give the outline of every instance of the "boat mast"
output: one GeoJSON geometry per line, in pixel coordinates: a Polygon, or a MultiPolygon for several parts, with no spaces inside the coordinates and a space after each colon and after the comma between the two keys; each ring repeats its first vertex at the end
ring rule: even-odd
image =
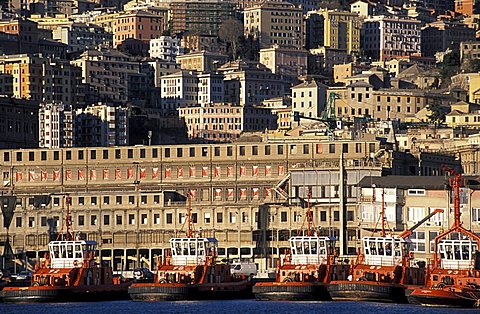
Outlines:
{"type": "Polygon", "coordinates": [[[193,222],[191,218],[191,195],[190,191],[188,192],[187,193],[187,236],[188,238],[192,238],[193,236],[193,222]]]}
{"type": "Polygon", "coordinates": [[[73,241],[74,239],[74,233],[72,229],[72,223],[70,211],[71,199],[71,198],[68,193],[66,196],[66,214],[65,223],[66,229],[65,240],[68,241],[73,241]]]}
{"type": "Polygon", "coordinates": [[[308,192],[307,197],[307,236],[312,236],[312,214],[310,206],[310,202],[311,192],[309,188],[308,192]]]}
{"type": "Polygon", "coordinates": [[[382,231],[381,236],[384,237],[386,236],[385,227],[386,220],[385,213],[385,200],[384,196],[385,194],[385,190],[386,189],[382,188],[382,209],[381,213],[382,231]]]}

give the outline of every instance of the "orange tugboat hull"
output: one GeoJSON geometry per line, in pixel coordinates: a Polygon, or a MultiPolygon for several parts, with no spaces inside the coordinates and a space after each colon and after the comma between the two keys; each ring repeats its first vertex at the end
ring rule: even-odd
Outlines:
{"type": "Polygon", "coordinates": [[[449,307],[460,307],[471,308],[475,306],[480,298],[480,291],[476,290],[458,290],[449,286],[448,288],[439,289],[425,288],[419,288],[407,291],[408,303],[426,306],[449,307]]]}

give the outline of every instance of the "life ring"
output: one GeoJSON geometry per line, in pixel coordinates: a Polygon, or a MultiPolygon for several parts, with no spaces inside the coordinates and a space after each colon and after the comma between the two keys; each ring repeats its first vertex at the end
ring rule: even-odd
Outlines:
{"type": "Polygon", "coordinates": [[[293,279],[291,277],[287,277],[283,279],[283,282],[293,282],[293,279]]]}
{"type": "Polygon", "coordinates": [[[161,284],[165,284],[169,282],[164,278],[163,278],[161,279],[160,279],[159,283],[161,284]]]}
{"type": "Polygon", "coordinates": [[[78,262],[79,261],[75,260],[73,262],[74,267],[77,267],[78,266],[78,262]]]}
{"type": "Polygon", "coordinates": [[[37,281],[33,281],[35,282],[32,282],[31,286],[38,287],[36,286],[40,286],[40,283],[37,281]]]}

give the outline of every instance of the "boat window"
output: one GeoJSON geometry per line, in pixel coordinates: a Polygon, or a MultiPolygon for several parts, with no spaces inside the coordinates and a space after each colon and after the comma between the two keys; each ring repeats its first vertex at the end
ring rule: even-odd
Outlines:
{"type": "Polygon", "coordinates": [[[178,242],[174,243],[174,250],[172,251],[173,255],[180,255],[181,253],[181,248],[180,243],[176,243],[178,242]]]}
{"type": "Polygon", "coordinates": [[[455,244],[454,247],[454,258],[455,260],[459,260],[461,259],[460,246],[459,244],[455,244]]]}
{"type": "Polygon", "coordinates": [[[297,254],[303,254],[303,250],[301,241],[296,241],[296,246],[297,254]]]}
{"type": "Polygon", "coordinates": [[[304,254],[310,254],[309,242],[307,241],[306,240],[303,244],[304,252],[304,254]]]}
{"type": "Polygon", "coordinates": [[[82,258],[82,252],[81,245],[77,244],[76,246],[75,244],[75,258],[82,258]]]}
{"type": "Polygon", "coordinates": [[[447,245],[444,246],[445,248],[446,259],[453,259],[452,249],[452,245],[447,244],[447,245]]]}
{"type": "Polygon", "coordinates": [[[470,260],[471,258],[470,259],[470,254],[469,245],[463,245],[462,248],[462,260],[470,260]]]}
{"type": "Polygon", "coordinates": [[[62,246],[59,246],[60,250],[60,257],[62,258],[66,258],[66,249],[64,245],[60,245],[62,246]]]}
{"type": "Polygon", "coordinates": [[[395,242],[394,246],[395,256],[398,257],[402,256],[401,253],[400,244],[399,242],[395,242]]]}
{"type": "Polygon", "coordinates": [[[317,254],[317,243],[316,241],[312,241],[311,244],[311,254],[317,254]]]}
{"type": "Polygon", "coordinates": [[[377,251],[376,244],[374,240],[373,241],[371,240],[369,244],[370,248],[371,255],[377,255],[377,251]]]}
{"type": "Polygon", "coordinates": [[[384,251],[383,241],[382,243],[381,240],[377,243],[378,247],[378,255],[384,255],[385,252],[384,251]]]}
{"type": "Polygon", "coordinates": [[[190,244],[190,248],[189,253],[191,255],[195,255],[196,253],[196,244],[195,242],[191,242],[190,244]]]}
{"type": "Polygon", "coordinates": [[[73,258],[73,245],[69,244],[67,244],[67,257],[69,258],[73,258]]]}
{"type": "Polygon", "coordinates": [[[55,245],[52,246],[54,258],[58,258],[60,257],[60,253],[59,246],[55,245]]]}
{"type": "Polygon", "coordinates": [[[393,253],[392,248],[392,244],[390,243],[386,243],[385,246],[385,254],[386,256],[390,256],[394,255],[391,253],[393,253]]]}

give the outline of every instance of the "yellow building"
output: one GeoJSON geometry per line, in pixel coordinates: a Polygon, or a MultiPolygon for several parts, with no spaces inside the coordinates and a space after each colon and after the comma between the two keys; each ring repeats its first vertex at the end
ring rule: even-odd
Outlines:
{"type": "Polygon", "coordinates": [[[20,54],[16,55],[10,55],[0,56],[0,73],[13,75],[13,96],[17,98],[22,98],[37,101],[42,101],[49,102],[53,101],[62,102],[65,104],[69,104],[73,102],[73,89],[78,85],[74,81],[72,72],[75,68],[66,61],[53,60],[44,58],[37,55],[20,54]]]}
{"type": "Polygon", "coordinates": [[[357,53],[360,51],[360,32],[362,24],[358,14],[345,11],[329,10],[310,11],[307,15],[306,31],[307,41],[307,47],[310,48],[327,47],[331,49],[346,51],[348,54],[357,53]]]}
{"type": "Polygon", "coordinates": [[[462,101],[456,103],[451,105],[451,112],[446,115],[446,124],[450,127],[459,127],[480,128],[480,105],[476,104],[472,104],[462,101]]]}

